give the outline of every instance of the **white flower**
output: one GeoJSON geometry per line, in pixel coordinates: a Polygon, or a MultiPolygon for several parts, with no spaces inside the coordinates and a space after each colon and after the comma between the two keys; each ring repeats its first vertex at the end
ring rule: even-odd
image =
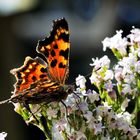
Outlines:
{"type": "Polygon", "coordinates": [[[79,104],[79,109],[83,112],[85,112],[89,110],[88,107],[88,106],[87,102],[82,102],[80,103],[79,104]]]}
{"type": "Polygon", "coordinates": [[[133,27],[132,31],[131,29],[131,34],[130,34],[126,37],[130,38],[130,42],[132,45],[136,42],[140,42],[140,29],[133,27]]]}
{"type": "Polygon", "coordinates": [[[97,116],[101,116],[101,117],[108,114],[108,112],[111,108],[111,106],[109,106],[107,102],[104,102],[104,105],[101,105],[96,108],[97,114],[97,116]]]}
{"type": "Polygon", "coordinates": [[[52,132],[52,140],[64,140],[63,135],[60,133],[58,128],[57,128],[55,123],[53,123],[52,132]]]}
{"type": "Polygon", "coordinates": [[[84,116],[87,120],[87,123],[89,123],[93,117],[93,113],[91,111],[87,111],[84,115],[84,116]]]}
{"type": "Polygon", "coordinates": [[[78,109],[76,103],[77,102],[76,97],[75,98],[73,94],[70,94],[64,102],[66,104],[67,108],[70,112],[67,113],[71,113],[71,111],[74,111],[78,109]]]}
{"type": "Polygon", "coordinates": [[[85,94],[86,92],[85,88],[86,90],[85,82],[86,84],[86,80],[84,76],[79,75],[76,79],[76,85],[80,87],[80,92],[81,90],[82,94],[85,94]]]}
{"type": "Polygon", "coordinates": [[[115,138],[111,139],[110,138],[110,136],[103,136],[102,135],[101,140],[116,140],[115,138]]]}
{"type": "Polygon", "coordinates": [[[53,118],[57,118],[57,113],[58,111],[57,110],[50,107],[49,107],[46,112],[47,112],[48,119],[51,120],[53,118]]]}
{"type": "MultiPolygon", "coordinates": [[[[138,131],[136,128],[137,127],[131,126],[129,130],[128,136],[130,140],[131,139],[132,139],[137,135],[138,131]]],[[[138,138],[137,140],[139,140],[138,138]]]]}
{"type": "Polygon", "coordinates": [[[135,84],[135,78],[134,73],[129,73],[131,74],[126,74],[124,78],[124,82],[128,84],[132,84],[131,83],[135,84]]]}
{"type": "Polygon", "coordinates": [[[140,140],[140,132],[137,136],[136,140],[140,140]]]}
{"type": "Polygon", "coordinates": [[[140,75],[140,61],[137,61],[135,64],[135,71],[139,73],[140,75]]]}
{"type": "Polygon", "coordinates": [[[132,115],[127,112],[123,113],[120,113],[116,115],[116,123],[117,127],[119,130],[123,130],[125,134],[126,133],[129,131],[130,131],[130,126],[132,119],[132,115]]]}
{"type": "Polygon", "coordinates": [[[98,123],[96,124],[95,122],[94,127],[94,134],[96,135],[101,132],[102,132],[102,129],[106,127],[102,126],[102,123],[98,123]]]}
{"type": "Polygon", "coordinates": [[[117,127],[119,130],[123,130],[125,134],[126,133],[130,130],[128,129],[130,129],[129,124],[124,121],[121,120],[123,119],[119,119],[118,121],[117,119],[117,127]]]}
{"type": "Polygon", "coordinates": [[[130,95],[132,91],[132,90],[130,85],[128,84],[124,84],[122,85],[123,87],[122,92],[125,94],[129,93],[130,95]]]}
{"type": "Polygon", "coordinates": [[[80,131],[77,131],[76,134],[76,140],[87,140],[87,139],[84,133],[80,131]]]}
{"type": "Polygon", "coordinates": [[[130,113],[126,111],[126,112],[123,113],[122,116],[126,122],[127,121],[130,125],[132,120],[133,119],[131,114],[130,113]]]}
{"type": "Polygon", "coordinates": [[[3,132],[1,132],[0,135],[0,140],[5,140],[5,139],[7,135],[7,133],[3,132]]]}
{"type": "Polygon", "coordinates": [[[107,70],[105,73],[105,77],[103,78],[105,81],[113,79],[113,77],[114,75],[112,70],[107,70]]]}
{"type": "Polygon", "coordinates": [[[113,88],[113,85],[111,81],[107,81],[106,83],[105,81],[105,88],[108,92],[112,92],[113,88]]]}
{"type": "Polygon", "coordinates": [[[134,65],[136,64],[137,60],[136,56],[133,54],[131,53],[130,52],[128,57],[123,57],[123,59],[117,63],[119,64],[119,65],[123,67],[123,71],[126,73],[133,73],[134,65]]]}
{"type": "Polygon", "coordinates": [[[88,89],[87,94],[88,99],[89,97],[90,103],[94,103],[94,101],[98,101],[99,99],[99,94],[95,91],[93,90],[92,92],[91,90],[89,91],[88,89]]]}
{"type": "Polygon", "coordinates": [[[60,118],[62,119],[58,120],[55,126],[59,131],[60,133],[60,131],[64,131],[67,126],[67,122],[65,118],[60,118]]]}
{"type": "Polygon", "coordinates": [[[125,72],[124,74],[123,68],[122,68],[118,65],[116,65],[114,71],[115,69],[115,79],[116,79],[118,83],[122,82],[122,81],[124,78],[125,72]]]}
{"type": "Polygon", "coordinates": [[[94,66],[95,70],[98,70],[100,68],[105,66],[105,67],[109,68],[110,64],[110,60],[106,54],[105,56],[104,56],[101,58],[100,59],[96,58],[97,59],[92,58],[93,64],[89,64],[92,66],[94,66]]]}
{"type": "Polygon", "coordinates": [[[99,85],[101,83],[99,75],[97,75],[97,74],[93,72],[90,78],[89,78],[91,82],[91,84],[96,83],[96,85],[99,85]]]}
{"type": "Polygon", "coordinates": [[[111,45],[110,47],[111,43],[111,39],[108,37],[107,37],[102,41],[103,47],[103,51],[107,51],[106,50],[108,46],[110,49],[111,45]]]}
{"type": "Polygon", "coordinates": [[[123,111],[127,110],[126,109],[127,106],[128,108],[128,104],[130,100],[131,99],[126,98],[125,99],[121,105],[122,112],[123,111]]]}
{"type": "Polygon", "coordinates": [[[117,49],[120,53],[121,55],[125,56],[127,52],[126,49],[128,42],[127,43],[127,38],[122,38],[122,32],[123,32],[121,29],[120,31],[116,31],[116,35],[115,35],[111,38],[106,37],[108,38],[106,38],[102,41],[103,45],[103,49],[105,52],[107,47],[111,49],[113,48],[117,49]]]}

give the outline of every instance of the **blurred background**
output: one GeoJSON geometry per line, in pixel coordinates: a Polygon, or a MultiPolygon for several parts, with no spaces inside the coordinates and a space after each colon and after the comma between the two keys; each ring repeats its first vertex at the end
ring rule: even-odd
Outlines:
{"type": "MultiPolygon", "coordinates": [[[[0,100],[8,99],[11,95],[11,91],[14,91],[13,85],[15,82],[15,78],[9,72],[12,68],[18,67],[22,65],[26,56],[37,57],[36,47],[38,40],[45,38],[49,33],[52,27],[52,20],[64,17],[66,18],[69,24],[70,32],[71,49],[70,60],[70,70],[69,83],[73,83],[78,74],[86,75],[90,73],[92,69],[88,64],[92,63],[91,58],[100,57],[106,54],[110,57],[112,57],[112,55],[109,51],[105,52],[102,51],[102,45],[101,41],[106,37],[110,37],[115,34],[116,30],[122,29],[124,32],[124,36],[128,34],[133,25],[139,28],[140,26],[140,1],[138,0],[81,0],[14,0],[0,0],[0,100]]],[[[14,112],[14,106],[11,104],[5,104],[0,106],[0,132],[4,131],[8,133],[6,140],[28,140],[32,139],[37,140],[45,140],[43,133],[35,127],[31,125],[27,126],[20,116],[14,112]]]]}

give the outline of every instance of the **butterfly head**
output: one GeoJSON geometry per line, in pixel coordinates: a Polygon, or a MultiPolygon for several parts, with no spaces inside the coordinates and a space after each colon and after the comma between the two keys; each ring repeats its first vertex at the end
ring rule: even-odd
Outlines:
{"type": "Polygon", "coordinates": [[[74,85],[63,85],[63,90],[68,94],[74,93],[73,92],[75,88],[74,85]]]}

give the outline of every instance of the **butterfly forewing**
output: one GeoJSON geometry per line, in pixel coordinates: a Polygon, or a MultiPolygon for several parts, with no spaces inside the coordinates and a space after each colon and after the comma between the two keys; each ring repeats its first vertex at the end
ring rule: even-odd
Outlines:
{"type": "Polygon", "coordinates": [[[37,51],[45,56],[49,66],[48,69],[50,75],[53,81],[57,81],[61,84],[64,84],[65,82],[65,80],[68,74],[69,64],[69,51],[70,47],[69,38],[69,33],[67,21],[64,18],[59,20],[54,21],[53,25],[53,29],[50,34],[50,36],[46,38],[42,41],[40,41],[38,42],[37,51]]]}

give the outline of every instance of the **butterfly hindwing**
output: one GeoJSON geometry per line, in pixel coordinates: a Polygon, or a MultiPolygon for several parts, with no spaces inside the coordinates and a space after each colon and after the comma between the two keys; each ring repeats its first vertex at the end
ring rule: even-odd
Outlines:
{"type": "Polygon", "coordinates": [[[12,74],[16,76],[17,81],[15,85],[15,93],[21,92],[26,89],[27,89],[35,82],[43,78],[50,79],[48,78],[47,69],[47,65],[41,58],[37,57],[34,59],[28,56],[28,57],[25,58],[25,60],[24,65],[19,68],[16,68],[10,71],[12,74]]]}
{"type": "Polygon", "coordinates": [[[50,36],[46,38],[42,41],[39,41],[37,48],[37,51],[45,56],[48,64],[49,65],[48,69],[50,76],[51,77],[53,81],[57,81],[62,84],[66,83],[65,82],[65,80],[68,74],[69,64],[69,52],[70,46],[69,37],[69,33],[67,21],[64,18],[54,21],[53,25],[53,29],[50,34],[50,36]]]}

